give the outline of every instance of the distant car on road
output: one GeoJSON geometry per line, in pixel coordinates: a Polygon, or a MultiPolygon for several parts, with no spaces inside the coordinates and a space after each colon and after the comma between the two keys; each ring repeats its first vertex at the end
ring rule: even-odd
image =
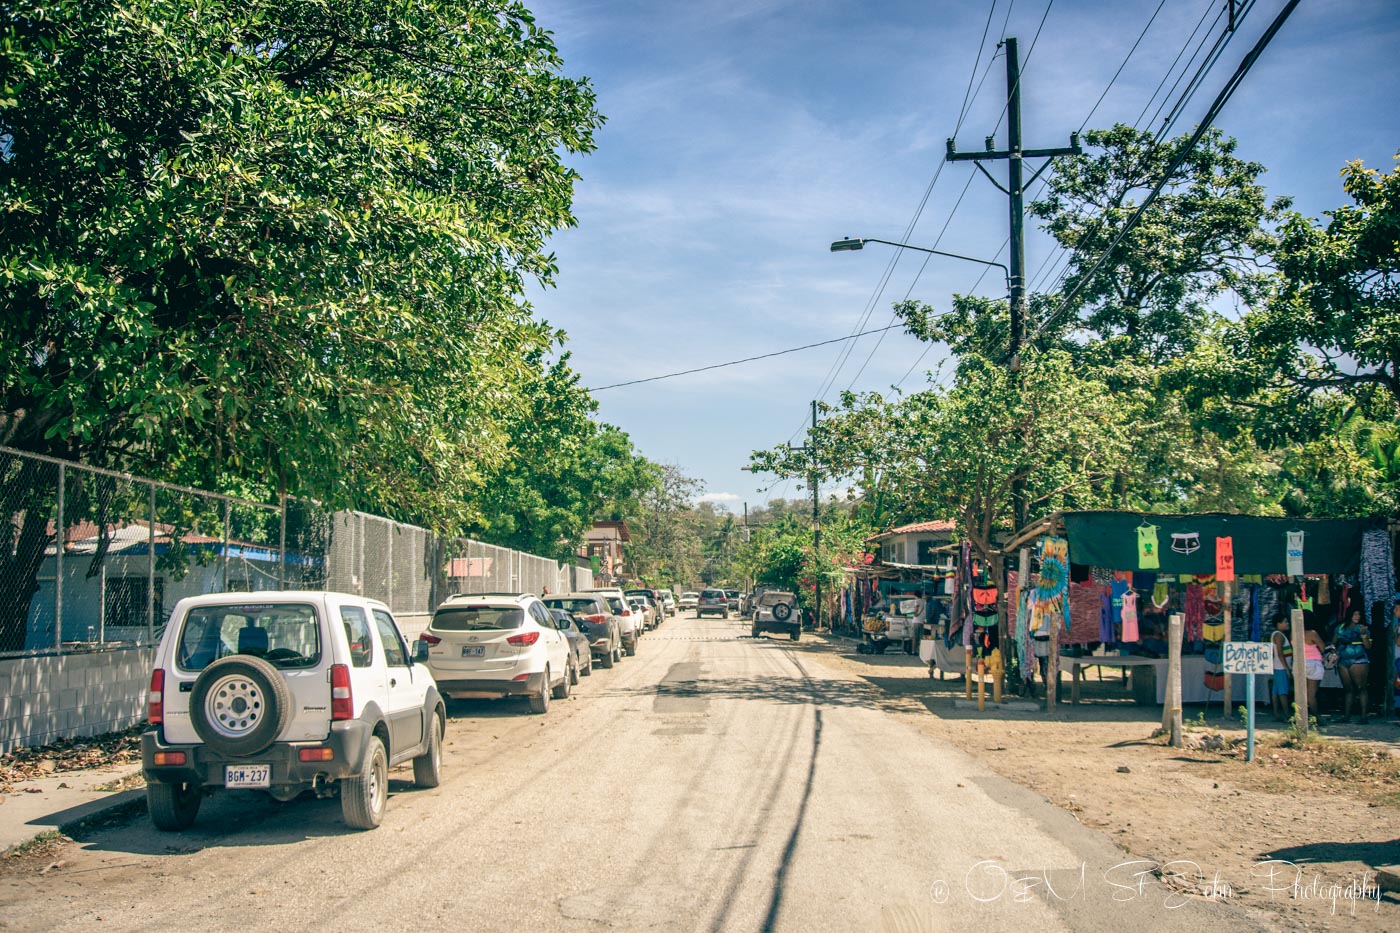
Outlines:
{"type": "Polygon", "coordinates": [[[665,606],[657,590],[648,588],[625,589],[624,594],[630,598],[640,598],[644,600],[647,610],[647,628],[657,628],[665,619],[665,606]]]}
{"type": "Polygon", "coordinates": [[[597,594],[605,599],[614,617],[618,620],[624,652],[625,656],[632,656],[636,654],[638,642],[644,631],[644,625],[641,615],[633,610],[621,588],[596,588],[584,591],[597,594]]]}
{"type": "Polygon", "coordinates": [[[661,598],[665,612],[667,616],[677,616],[679,609],[676,598],[672,591],[668,589],[660,589],[655,592],[661,598]]]}
{"type": "Polygon", "coordinates": [[[589,638],[573,615],[565,609],[549,609],[560,632],[564,633],[568,641],[574,660],[571,684],[577,684],[580,676],[591,676],[593,660],[589,638]]]}
{"type": "Polygon", "coordinates": [[[757,597],[752,608],[751,623],[751,636],[757,638],[765,632],[786,632],[794,642],[800,640],[801,628],[800,616],[796,609],[796,598],[794,593],[782,591],[769,590],[757,597]]]}
{"type": "Polygon", "coordinates": [[[731,611],[738,613],[740,611],[741,593],[737,590],[724,590],[731,611]]]}
{"type": "Polygon", "coordinates": [[[696,609],[700,596],[699,592],[690,591],[681,593],[678,603],[680,610],[691,609],[696,609]]]}
{"type": "Polygon", "coordinates": [[[604,669],[609,669],[620,659],[623,650],[621,632],[618,621],[613,615],[606,599],[598,593],[564,593],[543,596],[543,603],[552,610],[565,610],[572,614],[581,632],[589,638],[593,656],[604,669]]]}
{"type": "Polygon", "coordinates": [[[696,608],[697,618],[701,618],[708,614],[718,614],[728,620],[730,609],[728,596],[724,590],[710,588],[701,592],[696,608]]]}

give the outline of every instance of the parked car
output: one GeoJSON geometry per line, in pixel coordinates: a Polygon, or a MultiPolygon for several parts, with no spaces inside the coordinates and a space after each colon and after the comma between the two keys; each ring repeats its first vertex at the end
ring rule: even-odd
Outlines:
{"type": "Polygon", "coordinates": [[[644,630],[640,614],[635,612],[620,588],[595,588],[585,592],[595,593],[605,598],[613,615],[618,621],[625,655],[632,656],[636,653],[638,642],[644,630]]]}
{"type": "Polygon", "coordinates": [[[574,660],[571,684],[576,685],[580,676],[591,676],[593,660],[589,638],[571,612],[561,609],[549,609],[557,627],[567,638],[574,660]]]}
{"type": "Polygon", "coordinates": [[[664,621],[665,613],[664,604],[656,590],[648,588],[640,588],[623,591],[629,598],[640,598],[644,600],[647,611],[647,628],[653,628],[658,626],[664,621]]]}
{"type": "Polygon", "coordinates": [[[141,737],[148,812],[157,829],[187,830],[195,821],[203,796],[218,790],[255,789],[287,802],[309,789],[321,797],[339,795],[343,820],[353,828],[372,829],[380,825],[387,802],[389,769],[411,759],[418,786],[438,786],[446,715],[444,701],[428,668],[411,656],[389,608],[380,602],[346,594],[302,591],[225,593],[184,598],[175,605],[158,648],[148,696],[149,728],[141,737]]]}
{"type": "Polygon", "coordinates": [[[788,633],[792,641],[800,641],[801,627],[800,615],[796,609],[796,595],[790,592],[770,590],[758,596],[753,607],[751,618],[751,636],[757,638],[765,632],[777,631],[788,633]]]}
{"type": "Polygon", "coordinates": [[[725,590],[730,610],[737,613],[740,611],[740,607],[741,595],[739,590],[725,590]]]}
{"type": "Polygon", "coordinates": [[[656,612],[645,597],[637,596],[628,596],[628,601],[634,612],[641,614],[643,630],[649,630],[655,627],[656,612]]]}
{"type": "Polygon", "coordinates": [[[531,713],[546,714],[552,699],[565,699],[569,695],[574,664],[566,636],[557,629],[553,617],[538,597],[527,593],[517,596],[466,595],[452,596],[435,610],[427,628],[419,637],[427,646],[427,664],[444,696],[452,698],[482,698],[527,697],[531,713]]]}
{"type": "Polygon", "coordinates": [[[679,613],[676,597],[670,589],[658,589],[656,594],[661,598],[666,615],[673,617],[679,613]]]}
{"type": "Polygon", "coordinates": [[[604,669],[609,669],[620,659],[623,651],[621,633],[618,621],[613,615],[606,599],[597,593],[565,593],[544,596],[543,601],[550,610],[562,609],[571,613],[580,629],[589,638],[592,655],[604,669]]]}
{"type": "Polygon", "coordinates": [[[691,609],[695,609],[698,604],[700,593],[692,591],[682,592],[678,602],[680,610],[691,609]]]}
{"type": "Polygon", "coordinates": [[[696,608],[697,618],[701,618],[710,613],[720,614],[723,618],[728,619],[729,615],[729,601],[724,589],[704,589],[699,596],[696,608]]]}

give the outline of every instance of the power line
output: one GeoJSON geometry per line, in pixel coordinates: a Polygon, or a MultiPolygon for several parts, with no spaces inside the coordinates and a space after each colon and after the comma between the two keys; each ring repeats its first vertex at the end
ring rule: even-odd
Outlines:
{"type": "Polygon", "coordinates": [[[770,358],[802,351],[818,347],[851,340],[859,337],[882,332],[901,325],[896,324],[888,327],[873,329],[846,336],[759,355],[651,377],[588,389],[584,391],[594,392],[646,383],[688,375],[770,358]]]}
{"type": "Polygon", "coordinates": [[[1289,0],[1251,50],[1245,57],[1217,96],[1192,135],[1181,147],[1152,190],[1129,218],[1117,235],[1086,274],[1081,277],[1069,294],[1063,297],[1056,307],[1037,328],[1032,338],[1039,335],[1062,314],[1072,300],[1094,276],[1117,247],[1136,225],[1149,205],[1156,199],[1166,184],[1209,129],[1252,67],[1297,6],[1300,0],[1289,0]]]}

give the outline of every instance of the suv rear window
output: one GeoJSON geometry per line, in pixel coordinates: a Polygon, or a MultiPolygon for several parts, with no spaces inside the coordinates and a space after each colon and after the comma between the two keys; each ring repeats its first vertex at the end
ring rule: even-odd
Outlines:
{"type": "Polygon", "coordinates": [[[455,631],[512,629],[520,626],[524,622],[525,612],[521,607],[481,606],[454,606],[439,608],[434,614],[431,627],[438,630],[455,631]]]}
{"type": "Polygon", "coordinates": [[[723,590],[715,589],[707,589],[701,594],[702,598],[727,598],[726,594],[723,590]]]}
{"type": "Polygon", "coordinates": [[[589,598],[546,598],[544,602],[546,606],[552,609],[562,609],[572,613],[589,614],[598,614],[597,600],[589,598]]]}
{"type": "Polygon", "coordinates": [[[262,658],[280,668],[304,668],[317,666],[321,657],[320,630],[315,608],[308,604],[252,604],[196,607],[188,613],[177,649],[177,666],[184,671],[200,671],[219,658],[240,654],[262,658]]]}

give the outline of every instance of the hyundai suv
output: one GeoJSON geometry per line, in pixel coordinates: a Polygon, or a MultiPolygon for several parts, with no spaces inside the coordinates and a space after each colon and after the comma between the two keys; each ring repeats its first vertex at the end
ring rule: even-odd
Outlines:
{"type": "Polygon", "coordinates": [[[567,699],[575,672],[567,637],[559,631],[551,614],[542,601],[530,593],[511,596],[458,595],[449,598],[435,610],[426,630],[418,637],[427,644],[427,667],[432,671],[444,696],[452,698],[496,698],[526,696],[532,713],[547,713],[551,699],[567,699]]]}
{"type": "Polygon", "coordinates": [[[446,708],[429,670],[410,654],[388,607],[374,600],[339,593],[298,591],[213,594],[183,599],[176,604],[162,636],[150,682],[147,711],[150,727],[141,737],[148,812],[156,828],[170,832],[192,827],[204,796],[218,790],[257,789],[285,802],[310,789],[320,797],[339,796],[344,821],[354,828],[373,829],[381,823],[387,801],[389,769],[411,759],[416,785],[438,786],[446,708]]]}

